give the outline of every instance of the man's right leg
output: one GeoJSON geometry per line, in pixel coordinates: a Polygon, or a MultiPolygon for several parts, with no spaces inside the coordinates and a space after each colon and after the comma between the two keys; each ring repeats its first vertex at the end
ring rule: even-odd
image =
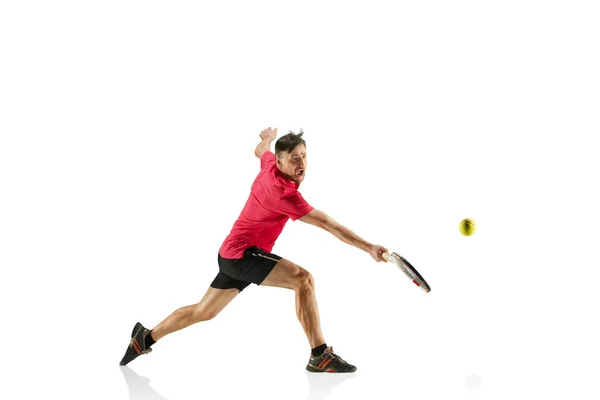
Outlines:
{"type": "Polygon", "coordinates": [[[320,326],[320,319],[316,300],[314,280],[312,276],[308,271],[289,261],[281,258],[260,285],[286,288],[294,290],[296,295],[296,314],[304,330],[313,351],[306,368],[310,372],[354,372],[358,369],[334,353],[332,347],[327,347],[320,326]]]}
{"type": "Polygon", "coordinates": [[[308,339],[311,348],[314,348],[325,343],[320,324],[320,319],[315,292],[314,280],[311,274],[306,270],[286,259],[281,259],[267,276],[261,284],[263,286],[272,286],[286,288],[294,290],[296,295],[296,313],[308,339]]]}

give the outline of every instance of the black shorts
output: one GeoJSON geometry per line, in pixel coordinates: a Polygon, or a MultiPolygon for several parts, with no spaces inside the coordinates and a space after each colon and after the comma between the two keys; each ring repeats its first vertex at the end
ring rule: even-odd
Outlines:
{"type": "Polygon", "coordinates": [[[260,285],[282,257],[265,251],[255,246],[253,246],[245,250],[242,258],[232,259],[224,258],[218,253],[218,258],[219,272],[213,281],[210,286],[219,289],[224,289],[237,288],[240,292],[251,283],[260,285]]]}

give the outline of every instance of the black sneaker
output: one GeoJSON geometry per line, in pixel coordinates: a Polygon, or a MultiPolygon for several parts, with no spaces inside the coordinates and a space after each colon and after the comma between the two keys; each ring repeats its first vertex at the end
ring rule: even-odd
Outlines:
{"type": "Polygon", "coordinates": [[[358,369],[353,365],[349,364],[336,354],[333,352],[333,348],[331,346],[326,348],[321,356],[311,356],[305,370],[312,372],[338,372],[336,373],[345,372],[354,372],[358,369]]]}
{"type": "Polygon", "coordinates": [[[120,362],[121,367],[127,364],[142,354],[146,354],[150,353],[153,349],[145,347],[145,339],[148,334],[150,334],[150,330],[146,329],[142,324],[138,322],[134,327],[131,335],[131,339],[129,345],[125,354],[120,362]]]}

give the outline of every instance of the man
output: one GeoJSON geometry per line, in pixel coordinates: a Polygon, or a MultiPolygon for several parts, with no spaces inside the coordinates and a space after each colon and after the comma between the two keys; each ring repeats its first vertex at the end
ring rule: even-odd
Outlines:
{"type": "Polygon", "coordinates": [[[271,142],[277,137],[277,130],[269,127],[260,133],[261,142],[256,147],[255,154],[260,160],[261,169],[253,183],[250,195],[239,217],[219,250],[218,258],[219,272],[199,303],[179,308],[150,331],[138,322],[134,327],[129,345],[120,365],[125,365],[140,355],[151,352],[151,346],[167,334],[180,330],[195,323],[212,319],[245,288],[252,283],[257,285],[287,288],[295,291],[296,313],[307,337],[312,350],[306,369],[312,372],[355,372],[356,368],[334,353],[332,347],[327,346],[321,330],[313,278],[307,270],[271,252],[276,240],[282,231],[288,219],[297,220],[325,229],[339,239],[368,253],[378,262],[385,261],[381,254],[388,251],[384,247],[367,242],[323,212],[309,205],[298,191],[299,185],[304,179],[307,167],[306,144],[302,138],[303,132],[297,134],[290,132],[276,141],[275,154],[270,151],[271,142]]]}

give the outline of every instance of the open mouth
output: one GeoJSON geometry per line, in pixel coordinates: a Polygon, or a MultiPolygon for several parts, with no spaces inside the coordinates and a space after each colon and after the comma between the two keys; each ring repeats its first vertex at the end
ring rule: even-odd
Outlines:
{"type": "Polygon", "coordinates": [[[298,171],[297,170],[296,175],[298,177],[302,177],[304,174],[304,170],[302,169],[298,171]]]}

